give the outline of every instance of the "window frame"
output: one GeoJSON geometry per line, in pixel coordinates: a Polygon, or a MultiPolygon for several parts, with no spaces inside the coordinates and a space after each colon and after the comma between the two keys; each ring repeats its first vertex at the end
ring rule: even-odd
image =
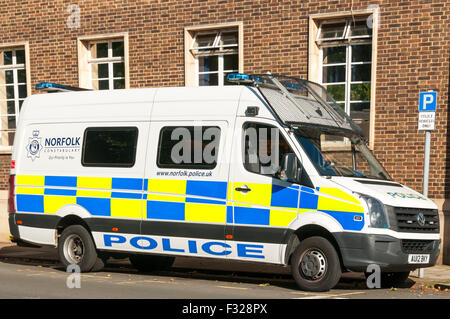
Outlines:
{"type": "MultiPolygon", "coordinates": [[[[124,56],[114,57],[113,52],[112,44],[119,42],[124,42],[123,39],[110,39],[106,40],[99,40],[89,41],[88,46],[88,59],[87,61],[89,69],[91,88],[94,88],[93,82],[95,81],[108,80],[108,90],[115,90],[114,85],[114,80],[125,80],[125,71],[123,77],[114,77],[114,72],[113,68],[115,63],[123,63],[125,68],[125,49],[124,50],[124,56]],[[108,56],[100,58],[92,58],[92,50],[93,45],[101,44],[105,44],[105,42],[108,46],[108,56]],[[99,78],[97,73],[97,78],[93,78],[93,66],[96,65],[98,66],[100,64],[108,64],[108,78],[99,78]]],[[[124,43],[124,48],[126,47],[124,43]]]]}
{"type": "Polygon", "coordinates": [[[238,55],[238,62],[239,60],[239,30],[233,28],[218,29],[206,31],[201,31],[195,32],[193,40],[190,49],[192,55],[194,55],[196,68],[195,86],[200,86],[200,81],[199,79],[201,75],[212,74],[217,74],[217,86],[224,86],[224,77],[226,73],[239,72],[239,61],[237,68],[230,70],[224,70],[224,60],[226,55],[238,55]],[[217,56],[218,60],[217,71],[199,71],[199,58],[207,57],[217,56]],[[197,36],[208,35],[215,35],[215,38],[211,46],[199,47],[195,47],[197,36]],[[237,44],[220,45],[220,41],[223,33],[233,33],[237,33],[237,44]],[[210,51],[200,52],[200,50],[208,50],[210,51]],[[193,52],[197,51],[197,53],[193,52]]]}
{"type": "MultiPolygon", "coordinates": [[[[90,89],[93,89],[92,72],[91,63],[88,62],[90,58],[90,44],[95,43],[102,43],[110,41],[113,42],[124,41],[124,57],[123,55],[125,85],[124,89],[130,88],[129,61],[129,37],[127,32],[123,32],[121,33],[101,34],[97,35],[81,36],[77,38],[78,56],[79,87],[90,89]]],[[[108,65],[108,75],[113,77],[113,71],[108,65]]],[[[111,81],[108,81],[109,85],[109,90],[114,90],[113,85],[114,78],[111,85],[111,81]]],[[[103,57],[99,59],[95,59],[95,62],[102,62],[103,57]]],[[[116,62],[120,61],[112,61],[112,63],[116,62]]]]}
{"type": "Polygon", "coordinates": [[[87,127],[84,132],[83,137],[82,149],[81,162],[82,167],[96,167],[119,168],[129,168],[133,167],[136,163],[136,158],[138,145],[139,133],[139,128],[135,126],[113,126],[115,127],[110,126],[106,127],[95,126],[91,127],[87,127]],[[94,131],[102,131],[100,132],[109,131],[128,131],[135,131],[136,135],[134,143],[134,151],[132,163],[121,164],[119,163],[86,163],[85,160],[87,140],[87,133],[94,131]]]}
{"type": "MultiPolygon", "coordinates": [[[[2,117],[7,118],[14,115],[16,128],[12,129],[6,128],[4,131],[0,124],[0,131],[1,137],[0,141],[3,142],[3,136],[6,140],[6,143],[0,143],[0,153],[10,154],[12,152],[13,144],[9,145],[9,133],[16,133],[20,115],[20,101],[24,101],[27,97],[31,95],[31,86],[30,63],[29,44],[27,40],[23,42],[7,43],[0,43],[0,52],[9,51],[14,51],[13,55],[13,59],[17,59],[16,51],[24,51],[25,62],[18,64],[13,62],[12,64],[0,66],[0,71],[13,70],[14,99],[8,99],[5,97],[4,101],[7,107],[8,100],[14,100],[14,114],[8,114],[6,108],[6,113],[0,115],[2,117]],[[19,97],[19,85],[25,85],[26,89],[26,95],[23,99],[19,97]],[[18,80],[18,70],[24,70],[26,83],[20,82],[18,80]]],[[[12,86],[5,84],[1,86],[12,86]]]]}
{"type": "MultiPolygon", "coordinates": [[[[313,14],[309,15],[308,59],[308,80],[315,82],[321,83],[321,76],[322,68],[319,68],[321,60],[320,51],[317,40],[320,25],[324,20],[353,19],[358,20],[362,18],[371,18],[372,24],[372,32],[371,36],[372,48],[372,57],[370,87],[370,101],[369,140],[369,149],[373,150],[375,143],[376,94],[377,82],[376,80],[377,68],[378,31],[381,18],[380,17],[380,10],[378,6],[372,6],[368,8],[360,10],[334,12],[313,14]]],[[[354,36],[353,41],[362,41],[365,39],[358,39],[354,36]]],[[[331,43],[334,41],[327,41],[331,43]]]]}
{"type": "Polygon", "coordinates": [[[214,73],[218,74],[218,78],[217,82],[219,87],[224,84],[223,75],[227,72],[244,72],[243,45],[243,22],[239,21],[240,22],[235,22],[219,24],[213,24],[184,27],[185,53],[185,86],[195,87],[199,86],[199,71],[198,56],[204,56],[207,54],[195,54],[193,53],[195,41],[197,35],[211,34],[216,33],[216,37],[213,44],[217,44],[219,40],[218,35],[220,33],[237,32],[238,36],[237,42],[237,49],[235,52],[231,52],[226,48],[236,47],[236,45],[224,45],[226,50],[218,53],[223,56],[219,56],[218,66],[218,70],[213,72],[200,72],[201,74],[214,73]],[[238,58],[238,68],[231,70],[224,70],[223,55],[237,54],[238,58]]]}

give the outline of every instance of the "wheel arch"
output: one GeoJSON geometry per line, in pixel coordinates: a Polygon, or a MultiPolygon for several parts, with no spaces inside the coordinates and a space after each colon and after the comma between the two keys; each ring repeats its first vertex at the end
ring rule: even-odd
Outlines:
{"type": "Polygon", "coordinates": [[[341,267],[341,269],[344,269],[342,256],[339,245],[333,233],[326,228],[321,225],[315,224],[305,224],[292,233],[291,234],[286,247],[284,258],[284,264],[290,265],[292,255],[300,242],[308,238],[316,236],[322,237],[328,240],[333,246],[338,254],[341,267]]]}

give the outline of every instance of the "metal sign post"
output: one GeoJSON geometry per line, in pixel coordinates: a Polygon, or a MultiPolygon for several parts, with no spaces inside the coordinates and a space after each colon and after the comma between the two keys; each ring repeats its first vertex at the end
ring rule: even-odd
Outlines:
{"type": "MultiPolygon", "coordinates": [[[[419,96],[419,111],[418,126],[418,130],[425,130],[424,162],[423,190],[423,195],[428,197],[428,185],[429,171],[430,159],[431,137],[431,131],[435,129],[435,116],[437,105],[437,96],[436,92],[430,91],[428,92],[421,92],[419,96]]],[[[424,277],[424,268],[419,268],[418,273],[419,279],[424,277]]]]}

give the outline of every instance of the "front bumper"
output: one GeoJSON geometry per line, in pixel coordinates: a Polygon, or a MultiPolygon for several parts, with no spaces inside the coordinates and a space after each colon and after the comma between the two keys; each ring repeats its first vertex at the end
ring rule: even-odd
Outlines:
{"type": "Polygon", "coordinates": [[[434,266],[439,255],[440,249],[440,240],[435,240],[427,241],[426,250],[419,250],[415,251],[410,249],[406,251],[404,242],[400,239],[387,235],[365,234],[343,232],[333,234],[335,237],[340,249],[344,268],[353,271],[366,271],[368,265],[373,264],[379,265],[382,271],[390,271],[394,272],[411,271],[420,268],[424,268],[434,266]],[[408,254],[430,254],[429,264],[408,264],[408,254]]]}

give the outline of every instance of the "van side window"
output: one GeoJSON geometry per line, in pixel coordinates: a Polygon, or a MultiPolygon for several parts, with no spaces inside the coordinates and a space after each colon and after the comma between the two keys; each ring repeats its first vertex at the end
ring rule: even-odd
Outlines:
{"type": "Polygon", "coordinates": [[[280,168],[282,158],[285,153],[294,153],[293,151],[279,130],[279,129],[273,126],[259,123],[250,123],[244,123],[244,165],[245,169],[253,173],[271,176],[277,178],[280,168]]]}
{"type": "Polygon", "coordinates": [[[82,166],[105,167],[132,167],[135,163],[137,143],[138,133],[137,127],[92,127],[85,130],[83,145],[82,166]]]}
{"type": "Polygon", "coordinates": [[[220,140],[220,128],[216,126],[168,126],[161,129],[158,146],[157,165],[159,168],[210,169],[214,169],[217,164],[218,151],[220,140]]]}

